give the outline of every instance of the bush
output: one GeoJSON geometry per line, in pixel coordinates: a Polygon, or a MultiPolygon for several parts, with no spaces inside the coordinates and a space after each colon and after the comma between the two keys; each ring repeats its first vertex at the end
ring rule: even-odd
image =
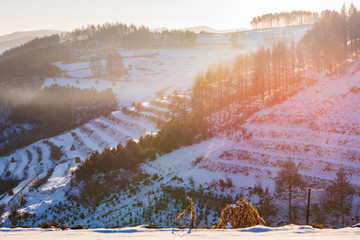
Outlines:
{"type": "Polygon", "coordinates": [[[159,179],[159,177],[157,173],[155,173],[152,177],[151,179],[154,181],[157,181],[155,180],[159,179]]]}
{"type": "Polygon", "coordinates": [[[64,154],[62,150],[62,147],[57,147],[59,146],[52,145],[51,147],[51,151],[50,158],[54,160],[60,160],[61,158],[64,154]]]}
{"type": "Polygon", "coordinates": [[[16,226],[18,223],[18,222],[21,218],[21,216],[19,212],[18,211],[18,206],[14,205],[15,206],[12,206],[9,217],[8,217],[11,222],[12,226],[16,226]]]}

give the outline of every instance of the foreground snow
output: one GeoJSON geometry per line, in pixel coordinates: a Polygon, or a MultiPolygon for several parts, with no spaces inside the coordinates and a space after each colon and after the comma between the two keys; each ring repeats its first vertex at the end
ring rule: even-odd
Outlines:
{"type": "Polygon", "coordinates": [[[25,239],[29,240],[36,239],[44,239],[48,240],[59,239],[140,239],[155,239],[159,240],[164,239],[247,239],[274,239],[278,240],[285,239],[310,239],[314,240],[319,239],[358,239],[360,235],[360,228],[328,229],[316,229],[309,226],[304,226],[288,225],[288,226],[272,228],[271,227],[259,226],[244,229],[224,230],[220,230],[198,229],[194,230],[186,229],[173,229],[169,228],[163,229],[148,229],[142,226],[116,229],[100,229],[78,230],[67,230],[63,231],[44,229],[33,228],[29,229],[20,229],[0,228],[0,239],[25,239]]]}

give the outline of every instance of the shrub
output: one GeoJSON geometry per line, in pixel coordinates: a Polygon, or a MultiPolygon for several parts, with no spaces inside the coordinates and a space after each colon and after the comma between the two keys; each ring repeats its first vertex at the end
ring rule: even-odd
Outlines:
{"type": "Polygon", "coordinates": [[[19,212],[18,211],[18,206],[15,205],[11,207],[11,209],[9,217],[8,217],[11,222],[12,226],[16,226],[21,217],[19,212]]]}
{"type": "Polygon", "coordinates": [[[157,181],[155,180],[159,179],[159,177],[157,173],[155,173],[152,177],[151,179],[154,181],[157,181]]]}
{"type": "Polygon", "coordinates": [[[52,146],[51,147],[51,151],[50,158],[54,160],[60,160],[60,158],[64,155],[62,151],[62,147],[59,147],[54,145],[52,146]]]}

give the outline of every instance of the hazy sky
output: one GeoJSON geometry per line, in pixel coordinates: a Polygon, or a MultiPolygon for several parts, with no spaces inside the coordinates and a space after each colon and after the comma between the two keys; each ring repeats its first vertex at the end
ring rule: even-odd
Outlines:
{"type": "Polygon", "coordinates": [[[137,25],[143,25],[153,28],[161,27],[176,28],[182,28],[200,25],[207,25],[217,29],[230,29],[246,27],[250,27],[249,23],[253,17],[264,13],[295,10],[307,10],[320,12],[325,9],[332,9],[339,10],[344,2],[348,5],[352,2],[358,7],[360,6],[360,0],[295,0],[297,1],[289,0],[0,0],[0,35],[18,31],[23,31],[43,29],[71,30],[77,27],[90,24],[101,24],[107,22],[114,22],[133,23],[137,25]]]}

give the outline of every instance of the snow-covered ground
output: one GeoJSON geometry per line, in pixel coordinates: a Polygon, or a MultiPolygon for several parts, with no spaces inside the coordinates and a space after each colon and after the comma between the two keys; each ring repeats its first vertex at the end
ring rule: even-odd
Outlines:
{"type": "Polygon", "coordinates": [[[80,230],[65,230],[31,229],[21,229],[17,228],[13,229],[5,228],[0,229],[0,239],[13,240],[25,239],[32,240],[50,240],[75,239],[80,240],[84,239],[89,240],[96,239],[134,239],[138,240],[143,239],[151,240],[186,239],[244,239],[255,240],[259,239],[276,240],[290,240],[303,239],[321,240],[325,239],[334,240],[358,239],[360,235],[360,228],[328,229],[317,229],[307,226],[288,225],[288,226],[273,228],[262,226],[257,226],[245,229],[227,230],[192,229],[148,229],[143,226],[115,229],[102,229],[80,230]]]}

